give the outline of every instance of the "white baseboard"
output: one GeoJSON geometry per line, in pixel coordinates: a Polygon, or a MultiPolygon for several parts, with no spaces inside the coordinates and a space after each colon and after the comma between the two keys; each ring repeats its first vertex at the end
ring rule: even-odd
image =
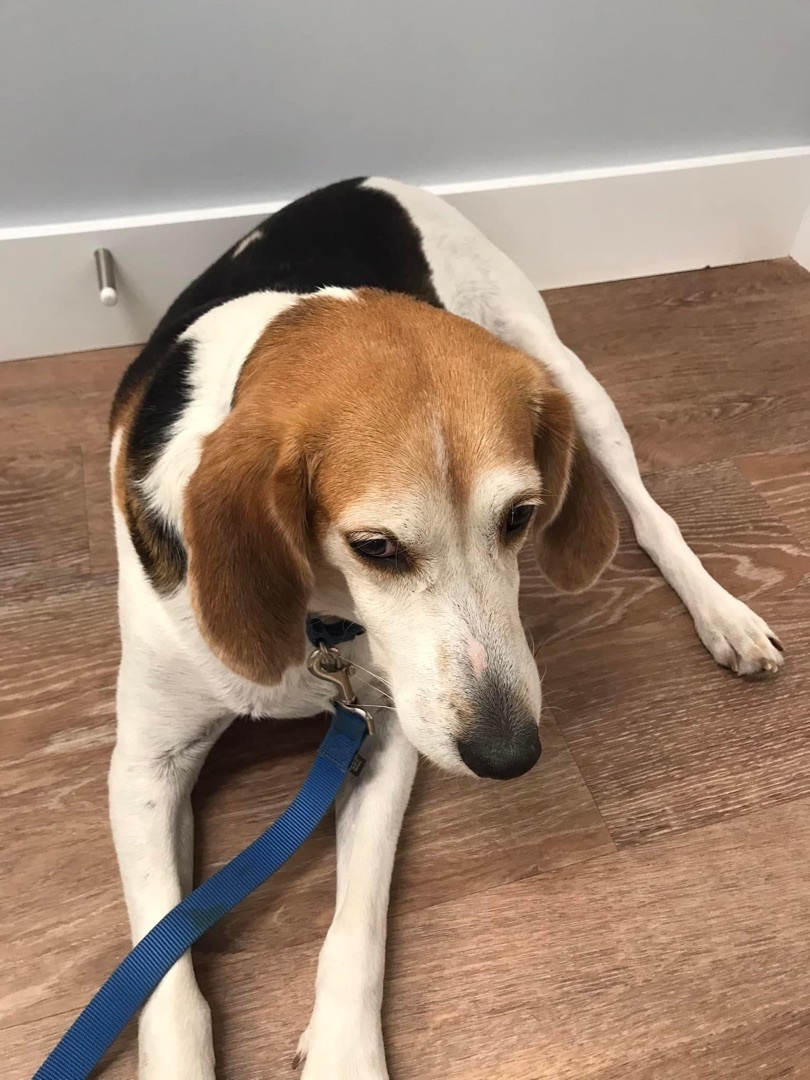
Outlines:
{"type": "Polygon", "coordinates": [[[794,239],[790,254],[792,258],[804,268],[810,271],[810,199],[808,205],[801,223],[794,239]]]}
{"type": "MultiPolygon", "coordinates": [[[[538,288],[566,286],[794,255],[804,265],[810,265],[810,217],[803,219],[810,197],[810,146],[433,187],[473,220],[524,269],[538,288]]],[[[142,342],[175,295],[217,256],[281,203],[264,204],[0,230],[0,360],[142,342]],[[98,300],[92,254],[96,247],[108,247],[115,260],[120,300],[116,307],[104,308],[98,300]]]]}

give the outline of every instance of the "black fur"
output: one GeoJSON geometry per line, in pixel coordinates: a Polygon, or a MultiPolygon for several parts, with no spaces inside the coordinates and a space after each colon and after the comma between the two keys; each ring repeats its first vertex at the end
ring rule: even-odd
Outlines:
{"type": "Polygon", "coordinates": [[[145,347],[125,373],[113,406],[113,421],[134,387],[171,360],[166,349],[199,316],[221,303],[260,290],[302,293],[312,292],[324,286],[352,288],[372,287],[407,294],[441,307],[421,245],[421,237],[405,210],[391,194],[362,187],[364,177],[340,182],[314,192],[287,205],[259,226],[263,234],[234,259],[235,245],[186,288],[168,310],[145,347]]]}
{"type": "Polygon", "coordinates": [[[420,237],[410,218],[395,198],[384,192],[362,187],[364,177],[337,183],[304,196],[280,210],[260,226],[263,235],[234,259],[230,250],[185,290],[170,308],[161,325],[183,316],[186,311],[261,290],[302,293],[311,292],[325,286],[352,288],[371,287],[408,294],[441,307],[422,249],[420,237]]]}
{"type": "Polygon", "coordinates": [[[193,349],[190,342],[173,340],[167,345],[161,344],[159,350],[147,345],[142,356],[146,355],[157,360],[151,379],[147,385],[130,430],[129,448],[129,465],[137,479],[143,478],[154,463],[173,424],[179,417],[190,398],[188,373],[193,361],[193,349]]]}
{"type": "Polygon", "coordinates": [[[185,289],[168,310],[147,343],[125,373],[114,400],[111,421],[114,427],[123,408],[139,388],[144,392],[131,427],[128,446],[127,511],[130,534],[153,584],[159,585],[156,567],[161,562],[175,567],[174,584],[185,575],[185,554],[176,532],[139,503],[139,483],[152,466],[188,400],[188,371],[193,358],[190,348],[176,339],[201,315],[224,302],[261,290],[300,293],[313,292],[324,286],[351,288],[371,287],[407,294],[441,308],[422,248],[420,236],[407,213],[391,194],[362,187],[364,178],[343,181],[314,192],[284,207],[260,226],[263,235],[234,257],[235,245],[185,289]]]}

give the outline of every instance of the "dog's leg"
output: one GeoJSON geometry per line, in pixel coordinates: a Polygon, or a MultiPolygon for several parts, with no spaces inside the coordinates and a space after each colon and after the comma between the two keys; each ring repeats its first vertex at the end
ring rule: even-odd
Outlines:
{"type": "Polygon", "coordinates": [[[503,314],[496,332],[543,362],[572,400],[580,428],[587,445],[617,491],[629,512],[637,539],[689,610],[701,641],[717,662],[743,676],[778,671],[784,661],[782,646],[768,624],[714,580],[684,540],[677,523],[654,501],[642,481],[629,435],[611,398],[575,354],[560,341],[551,325],[543,303],[537,313],[503,314]]]}
{"type": "MultiPolygon", "coordinates": [[[[207,695],[200,694],[190,673],[151,650],[145,654],[125,638],[117,694],[118,728],[109,779],[111,821],[134,943],[140,940],[191,888],[193,853],[190,793],[207,752],[230,721],[207,695]]],[[[196,984],[189,952],[169,972],[142,1010],[139,1029],[140,1077],[144,1080],[214,1080],[214,1064],[209,1009],[196,984]]]]}
{"type": "Polygon", "coordinates": [[[306,1057],[303,1080],[384,1080],[387,1076],[380,1015],[383,992],[388,897],[396,846],[415,772],[417,755],[405,738],[394,712],[386,712],[378,725],[377,733],[367,744],[367,763],[359,779],[348,778],[338,803],[337,834],[337,900],[335,916],[321,951],[317,975],[315,1005],[308,1027],[299,1043],[297,1061],[306,1057]]]}

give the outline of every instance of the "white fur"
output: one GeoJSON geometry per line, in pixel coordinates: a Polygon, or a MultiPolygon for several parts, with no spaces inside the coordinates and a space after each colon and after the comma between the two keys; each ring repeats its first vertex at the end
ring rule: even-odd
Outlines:
{"type": "MultiPolygon", "coordinates": [[[[454,744],[452,721],[436,662],[439,645],[452,642],[451,671],[469,667],[480,677],[495,664],[506,664],[539,714],[541,688],[517,618],[517,561],[486,544],[494,511],[537,485],[538,476],[501,470],[482,479],[473,500],[469,528],[461,529],[427,491],[404,492],[399,503],[371,498],[349,512],[339,531],[384,526],[431,553],[426,577],[384,589],[360,566],[337,531],[327,539],[326,554],[345,573],[351,591],[314,597],[313,609],[361,619],[369,633],[345,650],[376,681],[384,672],[399,710],[382,712],[371,759],[360,780],[347,785],[338,809],[338,888],[335,918],[321,952],[313,1013],[300,1045],[306,1080],[384,1080],[387,1074],[380,1022],[388,891],[397,839],[415,768],[415,747],[449,770],[465,770],[454,744]]],[[[191,887],[192,822],[190,792],[207,752],[235,715],[308,716],[328,706],[328,691],[302,667],[289,671],[279,685],[268,690],[231,673],[212,655],[198,629],[185,586],[169,599],[158,597],[145,576],[121,516],[116,512],[122,652],[118,689],[118,736],[110,773],[111,818],[134,940],[141,938],[191,887]]],[[[545,363],[571,398],[585,441],[628,508],[638,539],[689,609],[701,639],[717,661],[743,673],[776,669],[783,663],[765,623],[712,579],[682,538],[677,526],[645,490],[624,425],[607,394],[556,334],[544,304],[523,274],[456,211],[434,195],[391,181],[373,179],[368,185],[393,194],[408,211],[421,235],[437,292],[448,309],[481,325],[545,363]]],[[[179,526],[184,487],[199,461],[201,439],[225,418],[241,366],[265,324],[299,298],[286,294],[258,293],[212,310],[185,334],[195,345],[191,400],[146,484],[150,498],[179,526]]],[[[142,1078],[212,1080],[214,1068],[209,1015],[187,956],[175,966],[142,1012],[140,1036],[142,1078]]],[[[387,699],[365,684],[360,697],[372,705],[387,699]]],[[[445,455],[443,434],[437,426],[435,453],[440,466],[445,455]]],[[[234,258],[257,236],[253,233],[234,249],[234,258]]],[[[325,290],[350,299],[346,290],[325,290]]],[[[121,445],[113,442],[113,463],[121,445]]]]}
{"type": "Polygon", "coordinates": [[[262,238],[263,234],[263,229],[258,227],[248,234],[236,244],[231,253],[231,258],[236,259],[251,245],[262,238]]]}
{"type": "Polygon", "coordinates": [[[357,785],[343,793],[338,806],[337,899],[335,917],[323,945],[318,966],[315,1004],[310,1022],[299,1043],[298,1053],[305,1058],[304,1080],[348,1079],[377,1080],[387,1075],[380,1017],[383,987],[388,896],[397,841],[415,773],[417,756],[393,715],[387,722],[378,724],[378,733],[368,745],[368,762],[357,785]]]}

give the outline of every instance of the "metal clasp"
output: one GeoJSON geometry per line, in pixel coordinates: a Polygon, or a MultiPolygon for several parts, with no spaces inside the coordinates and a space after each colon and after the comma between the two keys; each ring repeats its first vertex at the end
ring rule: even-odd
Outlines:
{"type": "Polygon", "coordinates": [[[341,655],[337,648],[328,647],[321,642],[310,655],[307,661],[308,670],[318,678],[330,683],[338,690],[333,699],[335,703],[359,713],[366,723],[370,735],[374,734],[373,722],[369,714],[358,706],[350,678],[354,671],[353,664],[341,655]]]}

